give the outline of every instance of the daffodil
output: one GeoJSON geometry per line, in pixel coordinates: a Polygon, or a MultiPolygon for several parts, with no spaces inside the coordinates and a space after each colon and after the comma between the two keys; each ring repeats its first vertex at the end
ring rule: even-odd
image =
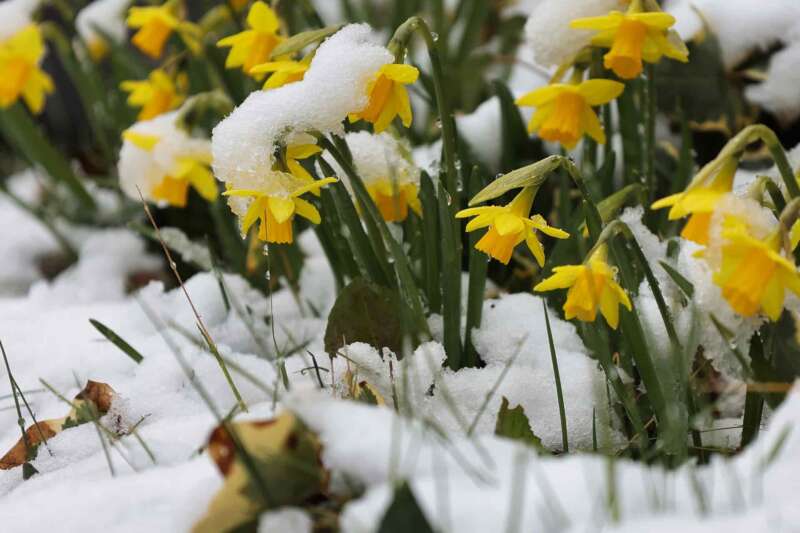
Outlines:
{"type": "Polygon", "coordinates": [[[800,297],[800,275],[793,261],[782,254],[782,236],[780,231],[776,231],[763,240],[754,237],[750,232],[746,223],[734,217],[727,217],[723,223],[722,236],[723,240],[721,268],[713,275],[713,282],[721,287],[723,296],[734,311],[743,316],[750,317],[762,311],[773,321],[778,321],[782,312],[786,290],[790,290],[800,297]]]}
{"type": "Polygon", "coordinates": [[[652,209],[671,207],[668,216],[670,220],[676,220],[690,215],[689,221],[681,232],[682,237],[702,245],[708,244],[710,223],[713,213],[718,202],[727,194],[731,192],[738,162],[734,157],[724,163],[718,172],[708,178],[698,180],[694,182],[683,192],[671,195],[661,199],[652,204],[652,209]]]}
{"type": "Polygon", "coordinates": [[[22,98],[33,113],[39,113],[43,108],[46,94],[51,93],[54,89],[53,81],[48,74],[41,70],[40,64],[46,52],[44,43],[40,29],[34,24],[29,24],[7,39],[0,43],[0,101],[0,107],[9,107],[22,98]]]}
{"type": "Polygon", "coordinates": [[[543,292],[561,289],[568,289],[566,302],[563,307],[567,321],[573,318],[586,322],[592,322],[596,319],[598,308],[611,328],[617,329],[619,321],[619,305],[632,309],[631,300],[615,279],[615,270],[607,262],[607,247],[601,244],[585,264],[555,267],[552,275],[535,286],[534,291],[543,292]]]}
{"type": "MultiPolygon", "coordinates": [[[[252,5],[246,19],[249,29],[223,39],[216,44],[220,47],[231,47],[225,64],[226,68],[242,68],[245,73],[250,74],[253,68],[268,61],[274,49],[284,38],[278,35],[281,24],[277,15],[265,2],[257,1],[252,5]]],[[[263,74],[254,73],[259,77],[263,74]]]]}
{"type": "Polygon", "coordinates": [[[187,84],[187,79],[185,75],[179,75],[174,81],[164,70],[156,69],[149,74],[147,80],[133,81],[124,81],[120,86],[123,91],[130,93],[127,100],[128,105],[132,107],[142,107],[137,120],[148,120],[180,106],[185,99],[185,92],[187,84]]]}
{"type": "Polygon", "coordinates": [[[463,209],[456,214],[456,218],[476,217],[466,225],[466,232],[488,227],[487,233],[476,243],[475,248],[505,264],[509,262],[514,248],[524,240],[540,266],[544,265],[544,249],[536,234],[537,230],[549,236],[561,239],[569,238],[569,234],[560,229],[549,226],[541,215],[530,216],[530,212],[537,190],[533,187],[526,187],[506,206],[489,206],[463,209]]]}
{"type": "Polygon", "coordinates": [[[132,39],[132,43],[141,51],[151,58],[156,59],[160,57],[169,38],[173,32],[177,31],[188,47],[195,52],[199,49],[199,28],[195,25],[180,18],[180,6],[178,0],[169,0],[161,6],[131,7],[128,13],[127,26],[138,30],[132,39]]]}
{"type": "Polygon", "coordinates": [[[403,64],[387,64],[380,68],[374,75],[367,87],[368,104],[364,109],[349,116],[350,122],[364,120],[373,124],[376,134],[384,131],[390,124],[395,117],[399,116],[404,126],[409,128],[413,118],[408,93],[405,86],[416,82],[419,76],[419,70],[412,66],[403,64]]]}
{"type": "Polygon", "coordinates": [[[85,44],[91,59],[96,62],[102,60],[108,53],[110,49],[109,39],[115,43],[122,43],[127,38],[127,28],[125,22],[125,15],[131,0],[94,0],[81,10],[75,17],[75,28],[85,44]]]}
{"type": "MultiPolygon", "coordinates": [[[[215,179],[210,169],[211,159],[210,151],[176,157],[174,163],[168,174],[164,174],[151,188],[149,195],[153,201],[165,203],[175,207],[183,207],[187,204],[188,189],[190,185],[204,198],[209,201],[216,200],[218,193],[215,179]]],[[[150,135],[128,130],[122,135],[124,139],[143,151],[152,152],[162,139],[155,135],[150,135]]]]}
{"type": "Polygon", "coordinates": [[[148,201],[180,207],[186,206],[189,186],[193,188],[206,200],[213,201],[218,197],[217,185],[210,168],[212,157],[209,139],[192,137],[177,125],[178,111],[173,111],[150,120],[138,122],[124,132],[118,167],[121,188],[131,198],[139,200],[140,194],[148,201]]]}
{"type": "Polygon", "coordinates": [[[618,97],[624,90],[624,85],[615,81],[600,79],[592,79],[577,84],[567,83],[551,84],[528,93],[517,100],[519,106],[537,108],[528,125],[529,133],[537,132],[540,138],[548,141],[559,142],[566,148],[572,149],[585,133],[603,145],[607,138],[596,114],[592,108],[609,102],[618,97]]]}
{"type": "Polygon", "coordinates": [[[267,79],[263,87],[264,90],[274,89],[292,83],[302,80],[310,66],[310,56],[300,61],[286,60],[263,63],[250,69],[249,73],[256,75],[271,74],[267,79]]]}
{"type": "Polygon", "coordinates": [[[418,215],[422,214],[421,204],[418,197],[419,192],[416,184],[408,183],[400,185],[394,182],[391,179],[387,178],[381,181],[376,182],[367,187],[368,193],[376,205],[383,219],[388,222],[402,222],[407,218],[409,208],[418,215]]]}
{"type": "Polygon", "coordinates": [[[258,236],[262,241],[274,243],[291,243],[293,239],[293,221],[296,214],[315,224],[321,223],[321,215],[313,204],[301,198],[303,194],[317,190],[326,185],[338,181],[334,178],[326,178],[309,183],[285,172],[271,171],[265,188],[260,190],[234,189],[223,192],[225,196],[242,198],[251,200],[241,223],[241,231],[245,235],[256,221],[260,222],[258,236]]]}
{"type": "Polygon", "coordinates": [[[643,71],[643,62],[656,63],[664,56],[683,62],[688,62],[688,54],[685,47],[671,41],[668,30],[677,22],[672,15],[662,12],[642,12],[638,2],[633,2],[627,12],[614,11],[604,16],[576,19],[571,22],[571,27],[577,29],[595,30],[599,32],[592,38],[592,44],[597,47],[611,49],[604,55],[604,65],[622,79],[633,79],[643,71]]]}

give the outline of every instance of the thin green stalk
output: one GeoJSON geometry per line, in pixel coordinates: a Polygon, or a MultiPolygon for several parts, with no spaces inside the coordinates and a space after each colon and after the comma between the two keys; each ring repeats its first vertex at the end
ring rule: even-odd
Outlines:
{"type": "Polygon", "coordinates": [[[453,224],[454,219],[447,203],[447,194],[441,181],[438,188],[439,222],[441,230],[442,246],[441,282],[442,290],[442,313],[444,325],[444,346],[447,357],[447,364],[454,371],[465,365],[462,359],[461,330],[461,257],[457,243],[460,239],[457,224],[453,224]]]}
{"type": "MultiPolygon", "coordinates": [[[[5,364],[6,370],[8,375],[17,415],[17,421],[20,428],[23,443],[26,453],[26,465],[33,457],[34,450],[29,442],[27,433],[25,427],[25,423],[17,395],[18,391],[11,371],[6,352],[0,341],[0,348],[5,364]]],[[[23,472],[24,480],[37,472],[34,466],[33,470],[28,470],[23,472]]]]}
{"type": "Polygon", "coordinates": [[[647,64],[647,86],[646,93],[647,111],[645,115],[646,122],[645,127],[645,154],[644,158],[645,166],[645,178],[648,191],[648,197],[651,202],[655,198],[656,190],[655,162],[656,154],[656,140],[655,135],[657,104],[657,93],[655,77],[655,66],[651,64],[647,64]]]}
{"type": "Polygon", "coordinates": [[[457,136],[455,122],[444,89],[444,75],[439,52],[439,42],[433,35],[427,23],[421,17],[415,16],[410,18],[398,28],[388,46],[389,50],[393,51],[397,62],[402,62],[404,58],[407,44],[412,34],[419,30],[426,44],[428,50],[437,105],[442,130],[443,152],[447,189],[453,200],[453,209],[460,205],[457,177],[456,156],[457,136]]]}
{"type": "Polygon", "coordinates": [[[550,324],[546,300],[543,299],[542,302],[550,352],[558,403],[562,437],[562,447],[564,454],[569,452],[568,434],[565,407],[559,369],[555,347],[550,324]]]}

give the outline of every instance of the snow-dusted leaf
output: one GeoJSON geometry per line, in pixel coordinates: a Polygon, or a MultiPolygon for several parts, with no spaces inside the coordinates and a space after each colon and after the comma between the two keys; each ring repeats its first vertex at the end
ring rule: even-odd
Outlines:
{"type": "Polygon", "coordinates": [[[511,409],[508,400],[504,395],[497,417],[497,421],[494,434],[514,440],[518,440],[539,450],[544,449],[541,440],[532,431],[529,420],[521,404],[511,409]]]}

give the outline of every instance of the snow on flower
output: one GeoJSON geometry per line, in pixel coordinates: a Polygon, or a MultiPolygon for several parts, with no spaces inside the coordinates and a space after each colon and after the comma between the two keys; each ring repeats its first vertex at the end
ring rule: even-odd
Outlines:
{"type": "Polygon", "coordinates": [[[570,28],[570,23],[574,18],[600,16],[625,5],[624,0],[541,0],[533,7],[525,27],[526,40],[534,52],[535,61],[544,66],[556,66],[567,62],[591,41],[591,32],[570,28]]]}
{"type": "MultiPolygon", "coordinates": [[[[366,132],[347,133],[346,140],[353,158],[353,162],[357,171],[384,220],[391,222],[399,222],[406,219],[409,209],[421,216],[421,206],[418,198],[420,177],[420,171],[410,159],[410,149],[406,144],[386,133],[374,134],[366,132]]],[[[347,176],[330,156],[326,160],[343,180],[345,185],[352,194],[352,186],[347,176]]]]}
{"type": "MultiPolygon", "coordinates": [[[[364,108],[368,102],[366,89],[374,73],[384,65],[392,62],[393,57],[385,47],[372,43],[370,26],[364,25],[351,25],[342,29],[320,45],[303,80],[273,90],[254,92],[232,113],[214,128],[212,138],[213,166],[215,175],[231,189],[257,191],[271,190],[272,171],[277,162],[276,149],[284,150],[291,145],[308,144],[309,132],[328,133],[343,133],[343,122],[349,114],[364,108]]],[[[251,200],[243,197],[230,199],[231,208],[241,218],[245,217],[251,200]]]]}
{"type": "Polygon", "coordinates": [[[127,35],[127,27],[125,23],[125,13],[132,0],[94,0],[77,14],[75,20],[76,28],[87,47],[91,58],[96,61],[100,60],[108,53],[109,45],[106,41],[106,37],[112,38],[115,43],[120,43],[124,41],[127,35]]]}
{"type": "Polygon", "coordinates": [[[180,111],[174,111],[150,120],[136,123],[123,134],[124,141],[118,165],[121,189],[132,199],[139,200],[139,190],[146,200],[181,207],[186,204],[189,186],[210,202],[218,196],[217,185],[210,170],[211,156],[210,142],[206,139],[192,137],[176,124],[180,111]]]}

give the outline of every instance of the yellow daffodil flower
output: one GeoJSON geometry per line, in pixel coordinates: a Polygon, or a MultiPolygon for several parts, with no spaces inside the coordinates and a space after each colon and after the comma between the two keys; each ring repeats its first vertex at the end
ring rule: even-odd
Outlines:
{"type": "Polygon", "coordinates": [[[682,237],[702,245],[708,245],[709,229],[713,213],[718,202],[726,195],[731,192],[738,163],[737,159],[731,159],[724,164],[717,174],[692,184],[684,191],[661,199],[652,204],[651,209],[671,208],[668,216],[670,220],[676,220],[689,215],[689,220],[681,233],[682,237]]]}
{"type": "MultiPolygon", "coordinates": [[[[247,22],[249,29],[223,39],[216,44],[220,47],[231,47],[225,64],[226,68],[236,68],[241,67],[245,73],[250,74],[253,68],[266,62],[270,59],[273,50],[284,38],[278,35],[281,24],[277,15],[265,2],[257,1],[251,7],[247,17],[247,22]]],[[[261,73],[255,73],[260,79],[261,73]]]]}
{"type": "Polygon", "coordinates": [[[641,74],[643,67],[642,61],[655,64],[664,56],[683,62],[689,61],[686,49],[670,41],[668,30],[677,22],[671,14],[660,12],[642,12],[635,1],[627,12],[614,11],[604,16],[576,19],[571,22],[571,27],[577,29],[595,30],[599,32],[592,39],[593,46],[611,49],[604,55],[604,65],[622,79],[632,79],[641,74]]]}
{"type": "Polygon", "coordinates": [[[713,282],[721,287],[723,296],[734,311],[743,316],[750,317],[762,310],[773,322],[780,318],[787,289],[800,296],[800,276],[794,263],[781,254],[782,237],[780,231],[775,232],[764,240],[757,239],[749,231],[746,223],[733,217],[728,217],[723,222],[722,236],[724,240],[722,248],[722,261],[720,270],[713,275],[713,282]]]}
{"type": "Polygon", "coordinates": [[[509,262],[514,248],[524,240],[540,266],[544,265],[544,249],[536,234],[537,230],[549,236],[561,239],[569,238],[569,234],[557,228],[549,226],[541,215],[530,216],[530,212],[537,190],[533,187],[526,187],[506,206],[492,206],[469,208],[462,210],[456,214],[456,218],[476,217],[467,224],[466,231],[470,232],[487,226],[490,230],[476,243],[475,248],[505,264],[509,262]]]}
{"type": "Polygon", "coordinates": [[[185,99],[185,92],[188,81],[185,75],[179,75],[175,81],[165,72],[159,68],[150,73],[147,80],[133,81],[124,81],[120,86],[123,91],[130,93],[127,100],[128,105],[132,107],[142,107],[137,120],[148,120],[180,106],[185,99]]]}
{"type": "Polygon", "coordinates": [[[419,76],[419,70],[412,66],[403,64],[386,64],[378,71],[367,86],[368,104],[361,112],[351,114],[349,118],[350,122],[364,120],[373,124],[375,132],[379,133],[385,130],[396,116],[400,117],[405,127],[410,127],[413,118],[407,90],[405,86],[416,82],[419,76]]]}
{"type": "Polygon", "coordinates": [[[249,73],[253,75],[262,75],[268,73],[272,73],[267,79],[263,87],[264,90],[275,89],[294,82],[301,81],[304,77],[310,65],[310,55],[309,58],[299,61],[287,60],[263,63],[252,68],[249,73]]]}
{"type": "Polygon", "coordinates": [[[384,220],[388,222],[403,222],[408,216],[409,208],[418,215],[422,216],[422,208],[418,196],[418,187],[412,183],[400,184],[393,180],[386,178],[386,179],[374,181],[367,186],[367,191],[374,202],[384,220]]]}
{"type": "Polygon", "coordinates": [[[39,113],[43,109],[46,95],[54,91],[54,85],[52,79],[39,66],[46,52],[45,46],[40,29],[35,24],[30,24],[0,43],[0,106],[6,108],[17,102],[21,96],[32,113],[39,113]]]}
{"type": "Polygon", "coordinates": [[[594,79],[575,84],[552,84],[533,91],[519,98],[516,103],[520,106],[537,108],[528,125],[529,133],[537,132],[540,138],[548,141],[559,142],[567,149],[573,148],[585,133],[601,144],[606,143],[606,137],[597,115],[592,107],[608,103],[619,96],[624,91],[624,85],[615,81],[600,79],[594,79]]]}
{"type": "MultiPolygon", "coordinates": [[[[189,186],[193,187],[202,197],[209,201],[217,200],[218,192],[216,182],[210,168],[212,157],[210,151],[206,152],[201,152],[176,158],[172,169],[167,175],[159,176],[160,181],[153,186],[148,195],[156,202],[164,202],[175,207],[186,207],[189,186]]],[[[158,136],[140,133],[130,130],[123,133],[123,138],[140,149],[151,153],[162,139],[158,136]]]]}
{"type": "Polygon", "coordinates": [[[228,190],[223,195],[233,197],[253,198],[241,222],[241,231],[245,235],[256,221],[260,222],[258,236],[262,241],[274,243],[293,243],[293,229],[292,224],[296,214],[315,224],[321,223],[321,216],[314,205],[299,197],[305,193],[317,190],[326,185],[338,181],[334,178],[326,178],[309,183],[290,174],[278,171],[271,171],[269,187],[263,190],[228,190]]]}
{"type": "Polygon", "coordinates": [[[173,31],[177,31],[187,46],[195,53],[200,49],[199,36],[200,30],[195,24],[181,20],[180,15],[181,6],[177,0],[169,0],[161,6],[131,7],[128,12],[127,25],[138,30],[132,39],[132,43],[142,52],[153,59],[160,57],[167,42],[173,31]]]}
{"type": "Polygon", "coordinates": [[[615,330],[619,325],[619,304],[631,311],[632,305],[628,296],[615,279],[615,270],[607,262],[607,250],[605,245],[601,245],[592,255],[586,264],[555,267],[553,275],[535,286],[533,291],[542,292],[568,288],[566,301],[563,307],[567,321],[573,318],[586,322],[593,322],[596,318],[598,308],[610,326],[615,330]]]}

